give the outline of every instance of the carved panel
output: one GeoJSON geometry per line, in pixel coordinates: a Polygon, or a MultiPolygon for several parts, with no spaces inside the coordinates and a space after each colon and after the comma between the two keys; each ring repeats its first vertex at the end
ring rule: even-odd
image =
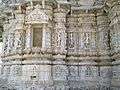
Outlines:
{"type": "Polygon", "coordinates": [[[68,32],[68,46],[70,51],[74,51],[75,49],[76,41],[75,43],[76,39],[75,34],[74,32],[70,32],[69,34],[68,32]]]}
{"type": "Polygon", "coordinates": [[[18,50],[22,48],[22,42],[23,44],[22,39],[23,41],[22,33],[20,31],[16,31],[15,34],[15,40],[14,45],[16,50],[18,50]]]}
{"type": "MultiPolygon", "coordinates": [[[[24,3],[27,4],[26,9],[26,14],[20,12],[15,10],[16,18],[10,17],[8,18],[12,19],[4,26],[5,30],[4,29],[5,34],[4,41],[4,51],[6,54],[2,59],[4,65],[2,69],[2,73],[1,78],[4,78],[10,82],[4,85],[11,87],[15,87],[16,89],[31,90],[64,90],[68,89],[73,90],[89,90],[87,89],[94,90],[110,90],[109,86],[114,86],[113,83],[117,86],[118,82],[120,78],[119,66],[111,62],[112,59],[118,61],[112,57],[113,53],[110,54],[109,57],[105,54],[99,55],[99,52],[104,53],[102,52],[106,51],[110,49],[112,50],[108,53],[112,52],[116,55],[120,49],[120,24],[119,26],[120,15],[119,8],[120,10],[120,5],[116,5],[120,2],[113,3],[114,5],[107,10],[102,10],[107,8],[108,3],[103,4],[106,5],[100,10],[94,8],[100,8],[95,5],[102,5],[104,0],[70,0],[75,4],[70,4],[69,0],[64,1],[62,0],[60,4],[54,2],[50,0],[44,0],[45,7],[43,9],[42,5],[41,0],[32,0],[34,1],[24,3]],[[11,54],[12,50],[16,49],[17,52],[20,52],[24,44],[29,53],[17,54],[11,54]],[[47,52],[51,47],[51,53],[45,52],[40,48],[33,48],[36,47],[44,47],[44,45],[47,52]],[[105,62],[99,64],[92,61],[101,61],[99,60],[109,62],[107,66],[105,62]],[[22,61],[20,62],[16,62],[20,60],[16,59],[21,57],[22,61]],[[79,10],[73,10],[73,7],[77,8],[79,10]],[[27,31],[26,32],[24,37],[23,30],[27,31]],[[68,54],[64,53],[64,51],[68,51],[68,54]],[[112,28],[109,33],[109,27],[112,28]],[[73,61],[68,64],[67,61],[73,61]],[[108,47],[110,43],[111,48],[108,47]],[[39,53],[32,53],[31,51],[35,52],[39,53]],[[95,56],[93,54],[95,50],[95,56]],[[47,58],[50,61],[46,61],[47,58]],[[16,65],[20,63],[22,65],[16,65]],[[67,10],[70,11],[68,14],[67,10]],[[72,7],[70,8],[68,4],[72,7]],[[107,60],[110,58],[111,60],[107,60]],[[57,62],[56,57],[58,60],[57,62]]],[[[18,10],[19,5],[15,5],[18,10]]],[[[108,0],[105,1],[108,2],[108,0]]]]}
{"type": "Polygon", "coordinates": [[[66,77],[68,73],[66,66],[61,66],[63,65],[59,66],[61,65],[57,65],[53,67],[53,79],[56,80],[66,80],[66,77]]]}
{"type": "Polygon", "coordinates": [[[42,8],[39,4],[37,5],[36,5],[34,10],[27,15],[26,18],[27,23],[37,24],[40,23],[47,23],[49,20],[48,14],[47,16],[46,13],[40,8],[42,8]]]}
{"type": "Polygon", "coordinates": [[[21,76],[22,74],[22,66],[20,65],[13,65],[15,66],[11,66],[11,76],[16,77],[17,76],[21,76]]]}

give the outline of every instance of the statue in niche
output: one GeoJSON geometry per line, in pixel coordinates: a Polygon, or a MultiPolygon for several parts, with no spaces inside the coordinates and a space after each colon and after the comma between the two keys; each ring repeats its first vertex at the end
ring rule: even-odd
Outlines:
{"type": "Polygon", "coordinates": [[[61,38],[62,40],[61,35],[63,34],[59,31],[57,34],[57,46],[60,47],[61,47],[61,40],[62,42],[61,38]]]}
{"type": "Polygon", "coordinates": [[[16,43],[15,42],[16,49],[20,49],[22,44],[22,36],[20,32],[16,34],[16,41],[15,39],[16,43]]]}
{"type": "Polygon", "coordinates": [[[74,40],[74,33],[70,33],[68,37],[69,47],[70,48],[74,48],[75,41],[74,40]]]}
{"type": "Polygon", "coordinates": [[[10,51],[14,46],[14,34],[12,32],[9,36],[10,40],[9,38],[9,45],[10,51]]]}
{"type": "Polygon", "coordinates": [[[5,40],[4,51],[5,53],[7,50],[8,44],[8,40],[6,36],[5,40]]]}
{"type": "Polygon", "coordinates": [[[107,50],[108,45],[107,41],[108,43],[108,33],[106,32],[104,32],[104,37],[103,41],[103,45],[107,50]]]}
{"type": "Polygon", "coordinates": [[[83,40],[84,45],[84,49],[86,49],[90,48],[90,34],[88,33],[84,33],[83,40]]]}
{"type": "Polygon", "coordinates": [[[21,5],[21,9],[22,13],[25,13],[26,11],[26,5],[21,5]]]}
{"type": "Polygon", "coordinates": [[[91,33],[91,45],[92,49],[95,49],[96,47],[96,33],[91,33]]]}
{"type": "Polygon", "coordinates": [[[66,35],[64,31],[62,31],[61,34],[61,46],[64,51],[66,47],[66,35]]]}

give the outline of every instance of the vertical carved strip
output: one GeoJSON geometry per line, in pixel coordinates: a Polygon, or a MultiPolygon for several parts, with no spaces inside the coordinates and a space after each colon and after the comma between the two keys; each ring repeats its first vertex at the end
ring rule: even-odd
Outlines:
{"type": "Polygon", "coordinates": [[[108,35],[109,30],[108,25],[108,18],[104,12],[102,10],[101,12],[103,13],[98,13],[97,18],[97,24],[98,28],[97,26],[98,30],[98,36],[99,40],[98,44],[99,42],[98,46],[99,50],[99,54],[104,55],[108,55],[109,53],[108,54],[109,49],[109,45],[108,40],[109,42],[108,38],[109,40],[108,35]]]}
{"type": "Polygon", "coordinates": [[[30,48],[32,45],[32,40],[30,39],[32,39],[31,35],[32,37],[31,33],[32,35],[31,30],[31,25],[28,25],[26,32],[26,48],[30,48]]]}
{"type": "Polygon", "coordinates": [[[56,10],[54,14],[55,19],[54,17],[55,24],[54,28],[55,34],[55,43],[54,48],[55,46],[56,50],[60,50],[65,51],[66,47],[66,26],[65,28],[66,20],[66,14],[65,10],[64,12],[56,10]]]}

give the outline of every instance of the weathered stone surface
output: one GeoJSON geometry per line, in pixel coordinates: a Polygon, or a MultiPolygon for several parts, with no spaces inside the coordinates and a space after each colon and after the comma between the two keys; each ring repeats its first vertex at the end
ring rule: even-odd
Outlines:
{"type": "Polygon", "coordinates": [[[120,69],[119,71],[120,64],[120,53],[119,55],[120,47],[120,31],[119,33],[120,27],[120,4],[119,0],[32,0],[30,1],[26,0],[27,3],[19,2],[23,0],[17,0],[16,4],[15,2],[5,2],[10,4],[15,9],[11,12],[8,13],[11,14],[7,16],[9,20],[4,23],[3,42],[4,43],[3,48],[2,60],[3,64],[1,69],[0,82],[0,90],[120,90],[120,69]]]}

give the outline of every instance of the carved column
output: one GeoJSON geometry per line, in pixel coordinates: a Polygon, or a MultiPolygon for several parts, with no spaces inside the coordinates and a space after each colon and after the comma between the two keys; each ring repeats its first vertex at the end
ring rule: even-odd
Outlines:
{"type": "Polygon", "coordinates": [[[66,65],[62,65],[63,64],[65,64],[65,61],[64,60],[66,56],[65,54],[66,52],[66,25],[65,27],[66,23],[66,18],[67,10],[59,5],[58,4],[58,8],[54,10],[54,33],[53,37],[54,43],[53,49],[54,47],[54,51],[56,55],[55,55],[52,57],[56,60],[52,63],[54,63],[57,65],[52,66],[53,70],[53,80],[55,84],[54,85],[54,89],[60,89],[64,90],[66,86],[67,82],[66,84],[67,69],[66,65]],[[59,65],[60,63],[61,65],[59,65]]]}
{"type": "Polygon", "coordinates": [[[4,39],[3,37],[3,51],[2,49],[3,53],[3,57],[7,52],[8,44],[8,38],[6,32],[4,32],[3,35],[4,39]]]}
{"type": "Polygon", "coordinates": [[[115,0],[111,0],[114,1],[110,3],[112,6],[110,10],[108,15],[110,19],[110,26],[109,24],[110,28],[110,32],[111,40],[110,38],[111,42],[110,40],[111,45],[110,43],[111,49],[111,53],[112,57],[111,55],[113,62],[112,61],[113,66],[112,68],[113,72],[112,70],[113,76],[112,80],[111,85],[112,83],[111,87],[114,89],[112,90],[119,89],[120,83],[119,84],[120,80],[120,69],[119,71],[120,65],[120,4],[119,0],[118,2],[115,0]]]}
{"type": "Polygon", "coordinates": [[[42,48],[45,49],[45,44],[46,42],[45,41],[46,37],[45,39],[46,33],[46,26],[47,25],[43,24],[43,31],[42,35],[43,33],[42,40],[42,48]]]}
{"type": "Polygon", "coordinates": [[[120,48],[119,44],[120,46],[120,39],[119,41],[120,37],[120,10],[119,12],[120,8],[120,5],[116,3],[112,8],[110,12],[109,10],[109,17],[111,22],[110,25],[110,30],[111,40],[111,44],[112,54],[117,53],[119,53],[120,48]]]}
{"type": "Polygon", "coordinates": [[[51,48],[52,38],[53,24],[53,20],[52,22],[53,18],[53,9],[51,5],[49,4],[51,3],[47,3],[47,5],[44,0],[43,1],[44,12],[49,18],[49,19],[48,23],[43,25],[43,48],[46,50],[50,50],[51,48]]]}
{"type": "Polygon", "coordinates": [[[27,31],[26,36],[26,48],[31,48],[32,46],[32,34],[31,30],[31,26],[30,23],[26,29],[26,33],[27,31]]]}
{"type": "Polygon", "coordinates": [[[111,84],[110,81],[111,83],[111,76],[112,78],[111,72],[112,74],[111,69],[112,71],[110,64],[112,63],[110,62],[111,58],[109,57],[110,53],[110,49],[109,45],[110,47],[109,42],[110,38],[109,33],[109,19],[106,12],[103,10],[98,10],[96,16],[97,14],[96,18],[97,22],[97,41],[98,51],[98,55],[100,55],[100,58],[97,60],[101,62],[98,63],[98,76],[100,80],[99,81],[99,86],[100,84],[99,88],[103,89],[104,88],[109,88],[111,84]],[[102,65],[104,66],[99,66],[102,65]]]}
{"type": "Polygon", "coordinates": [[[109,35],[109,29],[108,25],[109,21],[108,23],[109,19],[107,16],[107,12],[106,14],[103,10],[99,10],[97,13],[97,25],[98,39],[98,45],[97,43],[99,51],[99,55],[104,55],[104,56],[109,54],[109,38],[110,40],[109,35]]]}
{"type": "Polygon", "coordinates": [[[65,51],[66,47],[66,26],[65,28],[66,20],[66,10],[65,10],[61,8],[57,9],[55,9],[54,12],[54,25],[55,23],[54,28],[54,41],[55,39],[54,46],[54,50],[57,52],[63,51],[64,53],[66,50],[65,51]]]}

